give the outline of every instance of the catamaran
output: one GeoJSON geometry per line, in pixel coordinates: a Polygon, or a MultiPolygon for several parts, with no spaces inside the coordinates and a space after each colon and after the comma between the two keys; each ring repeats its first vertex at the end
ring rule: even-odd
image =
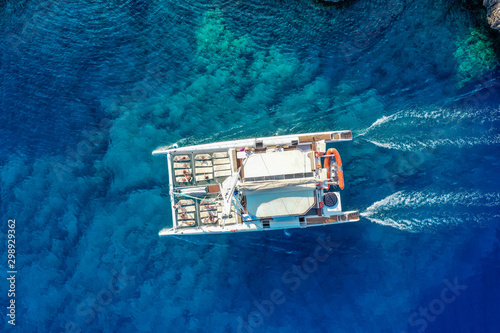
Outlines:
{"type": "Polygon", "coordinates": [[[344,178],[341,157],[335,148],[327,149],[327,145],[352,140],[352,131],[333,131],[246,139],[182,147],[175,145],[154,150],[152,155],[166,155],[168,164],[170,201],[173,226],[162,229],[159,236],[176,235],[191,235],[242,232],[311,227],[359,221],[359,211],[342,211],[340,191],[344,188],[344,178]]]}

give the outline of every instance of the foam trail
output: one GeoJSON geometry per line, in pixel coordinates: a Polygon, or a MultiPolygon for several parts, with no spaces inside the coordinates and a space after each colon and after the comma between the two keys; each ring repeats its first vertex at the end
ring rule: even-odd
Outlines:
{"type": "Polygon", "coordinates": [[[416,232],[442,225],[458,225],[468,220],[480,221],[490,219],[498,215],[493,216],[487,212],[475,213],[456,209],[458,208],[473,207],[488,209],[487,207],[500,207],[500,193],[481,193],[477,191],[472,192],[465,190],[451,193],[442,193],[430,192],[432,193],[400,191],[372,204],[360,215],[378,224],[387,225],[403,230],[416,232]],[[425,210],[415,210],[422,207],[429,208],[425,210]],[[412,217],[403,217],[402,215],[410,216],[412,217]],[[398,215],[402,217],[397,218],[398,215]]]}
{"type": "MultiPolygon", "coordinates": [[[[385,143],[379,142],[372,140],[365,140],[377,146],[384,148],[390,149],[403,150],[402,148],[403,146],[399,144],[391,143],[385,143]]],[[[404,150],[406,150],[405,148],[404,150]]]]}
{"type": "Polygon", "coordinates": [[[385,124],[388,126],[399,126],[405,128],[409,125],[416,126],[422,125],[432,121],[432,125],[456,124],[462,121],[468,121],[472,120],[474,123],[481,124],[485,122],[491,122],[497,120],[500,115],[500,110],[451,110],[440,109],[429,111],[419,110],[402,110],[390,116],[383,116],[375,121],[372,125],[365,129],[360,131],[356,136],[363,136],[381,126],[385,124]]]}
{"type": "Polygon", "coordinates": [[[485,206],[490,207],[500,206],[500,193],[481,193],[477,191],[471,191],[463,190],[459,192],[449,193],[435,193],[437,192],[426,193],[414,191],[399,191],[381,200],[376,202],[367,208],[366,212],[370,212],[379,211],[383,209],[388,210],[400,207],[410,207],[414,208],[423,206],[444,205],[475,207],[485,206]]]}
{"type": "Polygon", "coordinates": [[[374,123],[364,130],[363,130],[356,136],[362,136],[369,132],[372,129],[381,125],[382,124],[387,122],[390,121],[392,116],[382,116],[382,118],[377,119],[374,123]]]}
{"type": "Polygon", "coordinates": [[[472,119],[478,122],[493,121],[497,119],[500,113],[500,110],[459,110],[439,109],[437,110],[428,111],[420,110],[402,110],[389,117],[391,120],[408,119],[412,119],[431,120],[436,121],[441,124],[446,123],[454,123],[461,120],[472,119]]]}
{"type": "Polygon", "coordinates": [[[445,138],[437,140],[418,140],[396,143],[398,142],[381,142],[373,140],[365,140],[380,147],[391,149],[406,151],[416,151],[426,149],[434,149],[443,146],[451,146],[460,148],[469,147],[480,145],[493,145],[500,144],[500,135],[493,136],[469,137],[458,138],[456,139],[445,138]]]}

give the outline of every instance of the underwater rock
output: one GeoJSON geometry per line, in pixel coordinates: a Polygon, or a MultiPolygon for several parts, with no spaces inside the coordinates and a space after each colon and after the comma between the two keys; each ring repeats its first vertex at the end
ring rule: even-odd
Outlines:
{"type": "Polygon", "coordinates": [[[498,30],[500,31],[500,0],[483,0],[483,4],[487,9],[487,19],[489,24],[493,29],[498,30]]]}
{"type": "Polygon", "coordinates": [[[493,41],[489,38],[488,32],[486,27],[481,27],[479,28],[471,28],[469,34],[463,35],[464,38],[457,41],[456,49],[454,53],[455,60],[458,65],[457,72],[458,86],[463,87],[467,82],[478,78],[497,67],[498,62],[496,58],[493,41]]]}

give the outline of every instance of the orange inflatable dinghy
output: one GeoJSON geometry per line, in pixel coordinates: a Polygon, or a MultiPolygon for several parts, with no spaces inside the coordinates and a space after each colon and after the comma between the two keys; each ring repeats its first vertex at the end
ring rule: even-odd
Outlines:
{"type": "MultiPolygon", "coordinates": [[[[336,149],[332,148],[330,148],[326,153],[324,162],[324,166],[328,171],[327,175],[330,180],[331,175],[330,169],[331,171],[330,164],[330,157],[333,155],[335,158],[337,166],[338,176],[339,186],[342,191],[344,188],[344,181],[342,163],[340,156],[340,155],[336,149]]],[[[331,185],[328,185],[328,190],[330,186],[331,185]]]]}

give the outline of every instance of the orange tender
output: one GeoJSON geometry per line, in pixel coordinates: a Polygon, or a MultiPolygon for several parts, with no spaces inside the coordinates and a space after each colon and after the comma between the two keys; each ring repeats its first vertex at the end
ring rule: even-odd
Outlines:
{"type": "MultiPolygon", "coordinates": [[[[337,150],[333,148],[329,148],[326,154],[326,156],[324,162],[324,166],[328,171],[327,176],[330,180],[331,175],[330,172],[330,157],[333,155],[335,158],[337,166],[339,182],[339,186],[342,191],[344,188],[344,181],[342,163],[340,156],[337,150]]],[[[328,186],[327,191],[330,187],[329,183],[328,186]]]]}

